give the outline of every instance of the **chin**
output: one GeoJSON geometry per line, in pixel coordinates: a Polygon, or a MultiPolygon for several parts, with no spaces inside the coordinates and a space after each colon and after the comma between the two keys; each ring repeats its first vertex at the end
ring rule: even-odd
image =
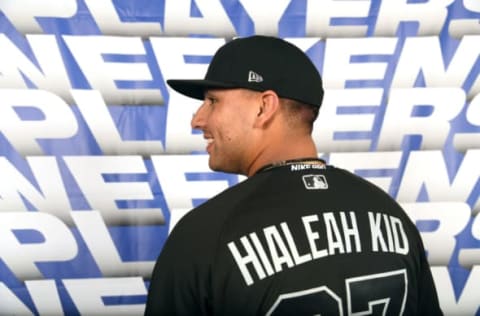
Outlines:
{"type": "Polygon", "coordinates": [[[230,173],[234,173],[234,174],[238,173],[238,171],[230,165],[226,165],[216,162],[218,163],[213,162],[210,158],[209,163],[209,168],[214,171],[219,172],[230,173]]]}
{"type": "Polygon", "coordinates": [[[214,171],[222,171],[222,168],[210,158],[208,164],[210,169],[214,171]]]}

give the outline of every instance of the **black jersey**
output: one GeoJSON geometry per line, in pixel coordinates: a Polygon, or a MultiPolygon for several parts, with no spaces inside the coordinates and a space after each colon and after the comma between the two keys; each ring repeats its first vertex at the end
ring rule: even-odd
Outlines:
{"type": "Polygon", "coordinates": [[[384,192],[372,184],[342,169],[297,163],[261,172],[230,188],[185,215],[172,231],[158,259],[152,276],[145,315],[348,315],[356,313],[363,315],[441,315],[438,299],[420,236],[415,226],[396,202],[384,192]]]}

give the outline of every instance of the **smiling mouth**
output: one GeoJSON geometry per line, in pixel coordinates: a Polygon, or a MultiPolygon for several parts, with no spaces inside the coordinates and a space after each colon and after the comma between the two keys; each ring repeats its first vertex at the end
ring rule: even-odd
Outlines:
{"type": "Polygon", "coordinates": [[[212,138],[205,138],[207,144],[206,149],[208,153],[209,151],[209,150],[213,144],[214,143],[214,139],[212,138]]]}

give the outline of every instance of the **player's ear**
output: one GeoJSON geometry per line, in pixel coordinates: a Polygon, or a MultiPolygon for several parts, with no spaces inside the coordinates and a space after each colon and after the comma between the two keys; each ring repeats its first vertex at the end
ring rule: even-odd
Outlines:
{"type": "Polygon", "coordinates": [[[268,90],[261,93],[260,97],[260,101],[258,104],[257,110],[256,125],[260,127],[264,126],[270,123],[276,114],[279,110],[280,105],[280,101],[278,96],[273,90],[268,90]]]}

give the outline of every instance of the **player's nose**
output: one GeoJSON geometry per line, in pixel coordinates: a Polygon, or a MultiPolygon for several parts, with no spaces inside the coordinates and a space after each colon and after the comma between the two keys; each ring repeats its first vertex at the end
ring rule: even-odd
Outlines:
{"type": "Polygon", "coordinates": [[[202,130],[205,125],[206,119],[205,120],[204,102],[199,108],[193,115],[191,121],[191,125],[192,129],[198,129],[202,130]]]}

